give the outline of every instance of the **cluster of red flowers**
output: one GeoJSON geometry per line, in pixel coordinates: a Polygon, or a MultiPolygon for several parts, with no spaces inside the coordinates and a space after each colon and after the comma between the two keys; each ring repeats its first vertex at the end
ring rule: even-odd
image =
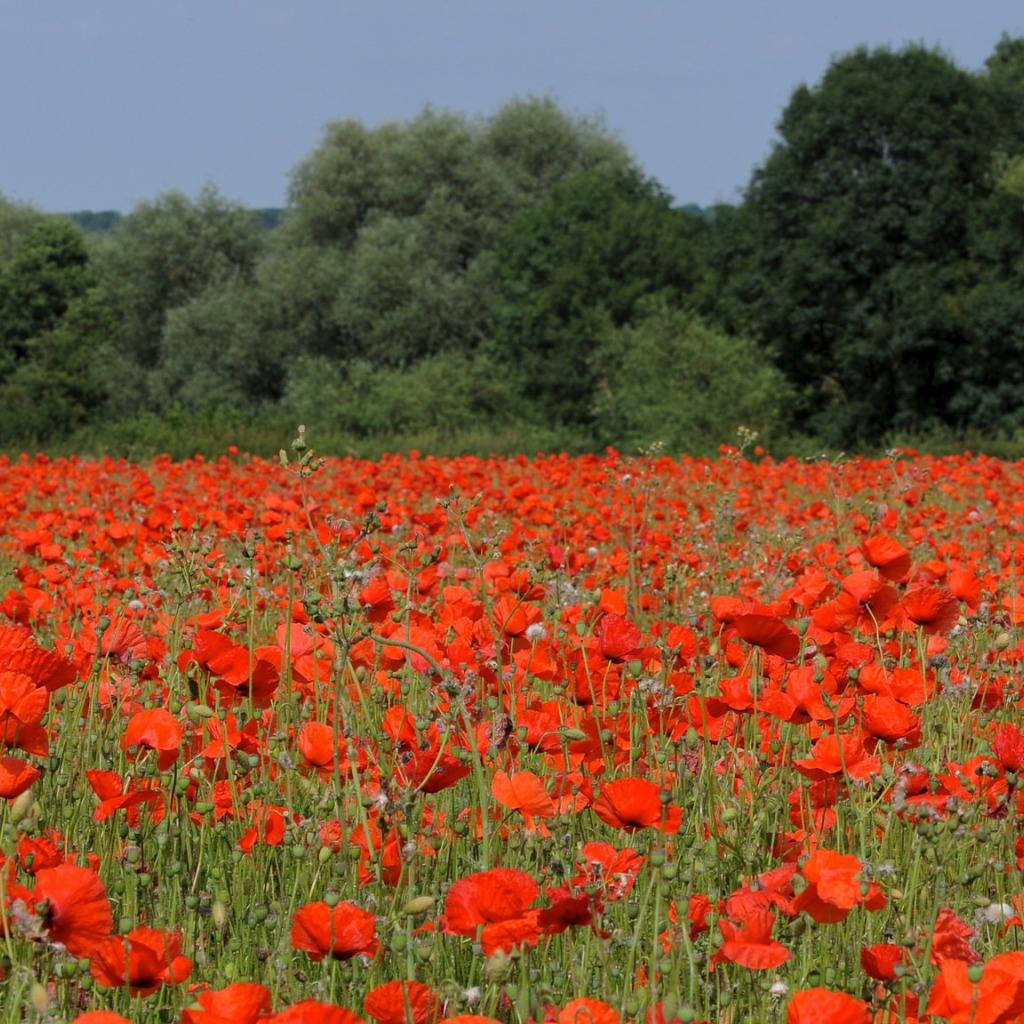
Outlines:
{"type": "MultiPolygon", "coordinates": [[[[977,758],[919,757],[927,708],[957,694],[988,720],[1022,703],[1024,553],[1012,541],[1023,503],[1017,470],[990,459],[857,461],[843,466],[655,459],[630,464],[611,453],[604,458],[346,460],[297,482],[278,465],[253,459],[129,464],[28,459],[4,464],[0,491],[6,526],[0,549],[15,577],[0,603],[0,796],[14,805],[48,772],[80,773],[92,791],[91,817],[127,835],[165,820],[237,828],[236,856],[255,856],[301,833],[317,855],[351,854],[361,883],[395,887],[414,884],[419,864],[447,843],[492,852],[492,863],[453,879],[423,929],[452,943],[478,943],[485,957],[531,949],[575,927],[605,940],[615,905],[629,900],[654,848],[674,868],[694,846],[736,834],[720,807],[688,821],[686,790],[707,771],[753,820],[759,801],[776,800],[785,823],[753,852],[765,869],[727,894],[680,893],[659,940],[664,950],[706,948],[709,984],[734,967],[776,971],[791,958],[792,937],[887,908],[886,890],[847,830],[843,807],[864,793],[911,829],[948,820],[970,806],[978,823],[1017,819],[1023,810],[1024,733],[1010,721],[979,727],[977,758]],[[518,830],[542,842],[567,823],[594,839],[579,844],[574,865],[533,874],[503,862],[502,841],[518,830]],[[51,763],[55,736],[77,726],[70,708],[117,731],[119,751],[84,746],[72,765],[51,763]],[[350,786],[360,797],[302,816],[291,798],[295,775],[310,794],[350,786]],[[983,658],[955,656],[971,631],[992,634],[983,658]]],[[[307,1001],[276,1011],[262,984],[205,989],[177,931],[115,918],[104,880],[110,867],[55,831],[22,835],[2,864],[0,932],[87,960],[98,991],[82,1022],[103,1020],[101,990],[121,987],[140,997],[192,980],[181,1021],[357,1021],[352,1012],[307,1001]]],[[[811,986],[789,999],[787,1020],[867,1021],[874,982],[875,1012],[1003,1022],[1024,1016],[1024,970],[1013,952],[991,957],[976,981],[973,932],[946,911],[903,946],[880,944],[863,951],[863,998],[811,986]],[[926,1011],[910,1005],[895,980],[926,961],[934,967],[926,1011]]],[[[290,945],[313,962],[389,956],[376,914],[357,892],[302,904],[290,919],[290,945]]],[[[448,1009],[430,986],[405,978],[369,991],[363,1011],[381,1024],[434,1024],[448,1009]]],[[[585,997],[545,1011],[560,1023],[620,1020],[613,1007],[585,997]]]]}

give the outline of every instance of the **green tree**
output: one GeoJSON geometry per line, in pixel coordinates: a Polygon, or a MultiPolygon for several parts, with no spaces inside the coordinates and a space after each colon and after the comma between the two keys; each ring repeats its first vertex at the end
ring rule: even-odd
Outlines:
{"type": "Polygon", "coordinates": [[[129,416],[141,404],[151,404],[150,377],[165,358],[164,333],[170,311],[186,305],[211,288],[253,280],[264,242],[258,219],[242,207],[223,199],[213,187],[206,187],[194,201],[178,192],[170,192],[151,202],[142,203],[120,221],[118,228],[96,256],[97,271],[106,293],[119,314],[119,326],[106,363],[110,374],[108,385],[115,411],[129,416]]]}
{"type": "Polygon", "coordinates": [[[42,441],[63,437],[94,419],[103,408],[106,398],[101,354],[117,327],[116,314],[99,288],[90,287],[86,292],[71,299],[64,313],[52,328],[25,342],[25,357],[0,386],[0,435],[9,440],[18,439],[42,441]]]}
{"type": "Polygon", "coordinates": [[[802,425],[839,443],[878,440],[891,429],[927,429],[955,418],[958,367],[965,356],[954,310],[955,298],[969,282],[972,205],[990,190],[994,140],[999,137],[1000,118],[981,77],[958,69],[944,54],[913,45],[898,51],[861,49],[834,61],[817,87],[796,89],[778,125],[780,139],[764,166],[756,171],[726,245],[736,254],[723,306],[734,321],[744,318],[797,388],[802,425]]]}
{"type": "Polygon", "coordinates": [[[601,443],[629,450],[662,441],[671,451],[711,456],[722,443],[734,443],[740,427],[756,432],[766,442],[785,433],[792,394],[788,383],[755,342],[718,331],[694,315],[660,300],[645,303],[637,323],[603,331],[593,356],[593,368],[598,380],[595,398],[596,432],[601,443]]]}
{"type": "Polygon", "coordinates": [[[84,294],[89,285],[88,256],[82,232],[69,221],[48,218],[37,223],[31,231],[22,237],[11,258],[0,272],[0,379],[8,376],[27,357],[29,340],[52,330],[75,298],[84,294]]]}
{"type": "Polygon", "coordinates": [[[689,295],[701,277],[701,249],[708,230],[705,220],[671,207],[671,200],[656,183],[632,169],[617,171],[600,169],[577,174],[554,187],[548,197],[522,213],[505,229],[494,256],[494,272],[500,294],[492,353],[520,383],[522,397],[551,425],[590,423],[595,380],[590,358],[596,339],[608,325],[619,327],[632,321],[641,302],[656,294],[689,295]]]}
{"type": "Polygon", "coordinates": [[[552,100],[531,98],[506,104],[491,118],[472,120],[458,114],[427,109],[407,124],[388,124],[370,129],[352,120],[327,126],[322,142],[294,171],[290,193],[291,212],[280,233],[272,273],[290,278],[301,266],[314,271],[313,283],[300,289],[306,302],[291,302],[273,329],[307,334],[302,351],[340,360],[368,360],[371,365],[401,367],[430,355],[450,351],[471,352],[491,331],[495,295],[490,256],[508,222],[568,177],[599,166],[624,171],[633,165],[627,150],[595,121],[566,115],[552,100]]]}

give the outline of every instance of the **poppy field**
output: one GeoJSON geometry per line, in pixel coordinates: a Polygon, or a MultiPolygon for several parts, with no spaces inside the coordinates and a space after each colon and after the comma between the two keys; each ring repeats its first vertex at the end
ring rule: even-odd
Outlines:
{"type": "Polygon", "coordinates": [[[90,1024],[308,1022],[336,1024],[780,1022],[807,1024],[924,1021],[988,1024],[1024,1019],[1024,689],[1024,476],[1022,466],[979,456],[935,458],[894,450],[885,459],[799,462],[728,449],[716,460],[639,456],[320,459],[300,434],[276,461],[237,453],[183,462],[5,458],[0,466],[0,987],[10,1020],[90,1024]]]}

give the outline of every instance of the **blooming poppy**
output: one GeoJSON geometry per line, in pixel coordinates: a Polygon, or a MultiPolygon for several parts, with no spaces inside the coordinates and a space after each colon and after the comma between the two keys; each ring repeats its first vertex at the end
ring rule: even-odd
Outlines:
{"type": "Polygon", "coordinates": [[[45,900],[42,915],[46,930],[53,942],[63,944],[74,957],[87,957],[111,933],[113,926],[113,915],[102,880],[91,869],[69,864],[61,864],[56,867],[40,870],[36,875],[32,893],[38,911],[45,900]]]}
{"type": "Polygon", "coordinates": [[[610,902],[621,900],[631,892],[638,873],[644,862],[644,856],[631,849],[617,849],[609,843],[591,841],[583,845],[577,858],[583,862],[583,870],[571,881],[574,886],[596,885],[600,887],[601,899],[610,902]]]}
{"type": "Polygon", "coordinates": [[[376,987],[366,995],[363,1006],[366,1013],[380,1024],[434,1024],[440,1016],[442,1008],[442,998],[427,985],[414,981],[392,980],[376,987]]]}
{"type": "Polygon", "coordinates": [[[351,903],[339,902],[332,909],[326,902],[318,901],[298,908],[292,919],[291,944],[295,948],[306,952],[313,961],[320,961],[329,956],[335,960],[347,960],[358,955],[375,957],[380,947],[376,934],[376,920],[374,915],[351,903]]]}
{"type": "Polygon", "coordinates": [[[776,915],[770,911],[757,911],[750,914],[740,927],[722,917],[719,921],[719,925],[724,941],[709,961],[713,967],[720,963],[733,962],[749,969],[765,970],[780,966],[790,958],[791,952],[778,941],[772,939],[771,934],[776,915]]]}
{"type": "Polygon", "coordinates": [[[896,978],[895,969],[898,965],[906,965],[908,961],[908,952],[905,947],[889,943],[883,943],[867,947],[862,947],[860,957],[861,967],[869,977],[879,981],[892,981],[896,978]]]}
{"type": "Polygon", "coordinates": [[[39,769],[16,757],[2,756],[0,760],[0,798],[12,800],[28,790],[42,775],[39,769]]]}
{"type": "Polygon", "coordinates": [[[137,712],[129,720],[122,737],[122,746],[128,752],[130,757],[138,755],[132,753],[143,748],[156,751],[158,756],[157,765],[161,771],[167,770],[175,763],[179,756],[183,735],[181,726],[171,713],[161,707],[137,712]]]}
{"type": "Polygon", "coordinates": [[[930,948],[930,958],[933,964],[939,966],[946,961],[955,960],[971,963],[981,962],[982,956],[970,945],[970,941],[975,935],[975,930],[959,917],[955,912],[945,907],[939,914],[932,930],[930,948]]]}
{"type": "Polygon", "coordinates": [[[540,895],[540,887],[529,874],[513,868],[493,868],[486,871],[473,873],[453,883],[446,896],[445,913],[446,931],[452,934],[475,937],[479,930],[484,953],[490,956],[498,947],[509,953],[515,945],[535,943],[541,934],[536,910],[529,910],[530,904],[540,895]]]}
{"type": "Polygon", "coordinates": [[[349,1010],[311,999],[301,1001],[286,1009],[262,1018],[262,1024],[366,1024],[361,1017],[349,1010]]]}
{"type": "Polygon", "coordinates": [[[1024,733],[1014,725],[1007,724],[997,730],[990,741],[993,753],[1000,766],[1004,771],[1018,773],[1024,766],[1024,733]]]}
{"type": "Polygon", "coordinates": [[[776,617],[763,614],[744,614],[736,617],[732,622],[742,639],[761,648],[767,653],[789,660],[798,656],[800,649],[800,639],[796,631],[776,617]]]}
{"type": "Polygon", "coordinates": [[[979,981],[974,981],[969,975],[970,963],[962,960],[944,960],[930,991],[926,1012],[955,1024],[1010,1024],[1024,1015],[1024,952],[1009,952],[994,956],[985,963],[979,981]]]}
{"type": "Polygon", "coordinates": [[[663,802],[660,788],[651,780],[635,778],[620,778],[605,784],[592,806],[595,813],[606,823],[613,827],[632,833],[646,827],[653,827],[670,834],[678,832],[682,822],[681,808],[663,802]]]}
{"type": "Polygon", "coordinates": [[[261,984],[240,982],[231,984],[220,990],[201,992],[196,996],[200,1009],[187,1008],[182,1011],[180,1024],[257,1024],[271,1009],[271,995],[269,990],[261,984]]]}
{"type": "Polygon", "coordinates": [[[802,872],[808,883],[807,887],[797,895],[793,903],[794,912],[806,911],[818,923],[834,923],[844,920],[850,910],[860,902],[862,898],[860,876],[863,867],[857,856],[843,855],[831,850],[819,849],[804,864],[802,872]]]}
{"type": "Polygon", "coordinates": [[[498,769],[492,782],[492,794],[497,802],[508,808],[519,811],[528,818],[538,817],[542,818],[553,817],[556,812],[555,804],[540,778],[530,771],[514,772],[511,776],[498,769]]]}
{"type": "Polygon", "coordinates": [[[946,633],[955,626],[961,614],[958,600],[947,588],[936,586],[920,586],[908,590],[901,599],[900,606],[911,627],[920,627],[925,634],[946,633]]]}
{"type": "Polygon", "coordinates": [[[147,928],[137,928],[125,935],[110,936],[95,948],[90,957],[90,973],[97,984],[106,987],[127,986],[132,996],[150,996],[163,984],[180,984],[188,978],[192,970],[192,961],[181,954],[181,937],[179,933],[147,928]]]}
{"type": "Polygon", "coordinates": [[[638,626],[623,615],[607,611],[601,618],[599,626],[599,648],[601,655],[611,661],[622,662],[641,654],[644,644],[643,636],[638,626]]]}
{"type": "Polygon", "coordinates": [[[844,992],[834,992],[821,987],[795,992],[787,1005],[786,1016],[786,1024],[870,1024],[871,1016],[869,1006],[864,1002],[844,992]]]}
{"type": "Polygon", "coordinates": [[[910,575],[911,563],[910,554],[902,544],[890,537],[883,535],[878,535],[864,542],[861,549],[867,562],[878,570],[879,574],[889,581],[897,583],[903,582],[910,575]]]}
{"type": "Polygon", "coordinates": [[[865,782],[881,772],[881,761],[879,757],[869,755],[860,737],[849,734],[837,735],[829,734],[814,743],[811,750],[812,758],[794,760],[793,765],[802,775],[813,780],[820,780],[844,774],[865,782]]]}

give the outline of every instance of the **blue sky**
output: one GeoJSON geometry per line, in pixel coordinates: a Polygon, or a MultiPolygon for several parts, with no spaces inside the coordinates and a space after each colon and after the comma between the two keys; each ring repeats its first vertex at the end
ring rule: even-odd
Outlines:
{"type": "Polygon", "coordinates": [[[53,211],[117,209],[123,212],[172,188],[193,195],[207,183],[251,207],[284,205],[290,169],[318,143],[324,123],[352,117],[370,125],[413,117],[426,104],[474,115],[490,114],[509,98],[531,94],[554,96],[567,111],[601,116],[680,203],[733,201],[770,149],[776,121],[796,84],[818,82],[832,57],[859,46],[918,42],[942,48],[963,68],[979,69],[1003,32],[1024,36],[1024,3],[1014,0],[427,0],[0,0],[0,194],[53,211]]]}

